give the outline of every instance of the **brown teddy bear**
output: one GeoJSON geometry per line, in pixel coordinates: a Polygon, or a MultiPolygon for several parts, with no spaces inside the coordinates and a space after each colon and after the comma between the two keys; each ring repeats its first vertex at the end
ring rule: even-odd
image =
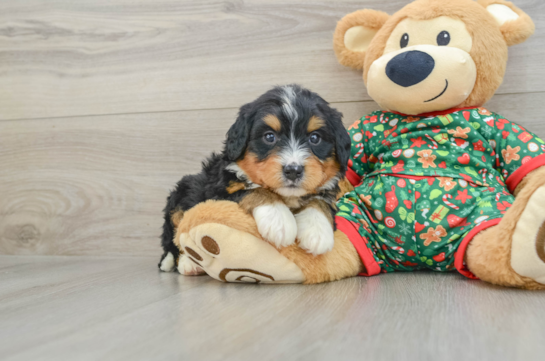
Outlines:
{"type": "Polygon", "coordinates": [[[417,0],[391,16],[375,10],[360,10],[346,16],[338,23],[334,37],[334,48],[340,63],[363,71],[363,78],[370,96],[384,109],[359,119],[348,130],[352,140],[352,151],[346,180],[342,182],[343,195],[338,202],[334,249],[329,252],[315,257],[295,245],[279,249],[262,240],[252,217],[232,202],[210,200],[187,211],[177,225],[175,243],[188,254],[195,266],[180,271],[185,274],[206,273],[219,280],[231,282],[277,282],[318,283],[359,275],[369,276],[386,272],[425,269],[440,271],[456,270],[465,276],[500,285],[545,290],[545,143],[529,131],[482,107],[493,95],[502,82],[507,60],[507,47],[526,40],[534,32],[534,25],[529,16],[510,3],[502,0],[417,0]]]}

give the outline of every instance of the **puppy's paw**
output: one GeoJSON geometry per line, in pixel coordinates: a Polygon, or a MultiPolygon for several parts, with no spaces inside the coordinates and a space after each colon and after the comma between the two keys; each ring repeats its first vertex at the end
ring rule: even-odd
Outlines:
{"type": "Polygon", "coordinates": [[[297,239],[298,237],[300,247],[315,255],[322,254],[332,250],[334,245],[334,233],[332,225],[326,216],[320,211],[312,207],[306,209],[295,215],[297,226],[297,239]]]}
{"type": "Polygon", "coordinates": [[[256,207],[253,211],[253,215],[260,233],[264,238],[278,247],[285,247],[294,243],[297,235],[297,225],[294,216],[288,207],[281,203],[274,203],[256,207]]]}
{"type": "Polygon", "coordinates": [[[183,275],[190,276],[201,275],[205,273],[204,270],[195,263],[187,256],[183,254],[181,254],[178,263],[178,272],[183,275]]]}
{"type": "Polygon", "coordinates": [[[175,259],[174,255],[170,252],[169,252],[164,255],[163,256],[159,264],[159,269],[164,272],[171,272],[175,270],[175,259]]]}

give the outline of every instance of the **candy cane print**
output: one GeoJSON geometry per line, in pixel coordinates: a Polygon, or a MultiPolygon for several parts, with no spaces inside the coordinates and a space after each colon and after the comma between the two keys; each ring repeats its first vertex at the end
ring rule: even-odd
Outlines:
{"type": "Polygon", "coordinates": [[[500,196],[501,196],[501,192],[499,192],[496,194],[495,201],[498,202],[499,202],[500,196]]]}
{"type": "Polygon", "coordinates": [[[354,159],[358,159],[361,155],[362,154],[364,149],[363,148],[363,143],[359,143],[354,146],[357,148],[359,148],[359,151],[355,154],[354,159]]]}
{"type": "Polygon", "coordinates": [[[482,175],[483,183],[486,183],[487,173],[488,173],[487,169],[481,169],[480,171],[479,169],[479,174],[481,174],[482,175]]]}
{"type": "Polygon", "coordinates": [[[459,210],[460,208],[452,203],[448,201],[448,199],[452,199],[452,195],[448,194],[444,194],[442,198],[445,204],[450,207],[454,209],[455,210],[459,210]]]}
{"type": "Polygon", "coordinates": [[[438,145],[437,143],[430,135],[426,134],[425,135],[433,144],[434,145],[429,145],[428,143],[428,147],[431,149],[436,149],[434,150],[438,149],[438,145]]]}
{"type": "Polygon", "coordinates": [[[403,247],[395,246],[391,248],[392,250],[397,251],[401,254],[404,254],[405,252],[406,251],[402,248],[403,247]]]}

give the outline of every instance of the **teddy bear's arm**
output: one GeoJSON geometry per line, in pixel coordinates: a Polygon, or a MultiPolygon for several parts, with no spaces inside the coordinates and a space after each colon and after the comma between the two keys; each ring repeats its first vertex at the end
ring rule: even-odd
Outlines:
{"type": "Polygon", "coordinates": [[[507,120],[499,115],[493,113],[494,121],[494,125],[492,135],[490,142],[493,146],[495,142],[496,162],[495,167],[500,171],[510,191],[515,193],[515,190],[522,180],[530,173],[538,168],[545,166],[545,142],[536,135],[523,127],[507,120]]]}

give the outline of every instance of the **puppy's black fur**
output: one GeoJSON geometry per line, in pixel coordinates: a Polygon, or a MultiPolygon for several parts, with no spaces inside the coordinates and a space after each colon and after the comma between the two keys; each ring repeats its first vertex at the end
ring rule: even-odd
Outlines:
{"type": "MultiPolygon", "coordinates": [[[[225,200],[240,202],[256,186],[227,167],[241,160],[249,150],[261,161],[289,144],[295,138],[302,143],[301,147],[321,160],[335,156],[340,168],[336,181],[344,176],[350,152],[350,139],[342,123],[342,115],[318,95],[297,85],[292,85],[285,87],[276,87],[264,94],[254,101],[241,107],[236,121],[228,131],[224,149],[221,153],[212,155],[202,163],[202,170],[199,174],[183,176],[167,199],[167,203],[164,212],[164,223],[161,241],[164,252],[158,267],[170,252],[177,264],[180,251],[174,243],[175,229],[171,219],[172,215],[179,211],[187,211],[199,203],[209,200],[225,200]],[[277,141],[273,144],[269,144],[263,140],[263,134],[272,130],[262,119],[268,115],[274,115],[282,124],[282,131],[276,134],[277,141]],[[320,144],[315,146],[308,142],[307,125],[313,115],[325,121],[325,127],[315,132],[321,139],[320,144]],[[246,188],[231,192],[227,189],[234,183],[244,183],[246,188]],[[291,109],[286,109],[286,89],[289,89],[291,109]]],[[[336,211],[334,204],[339,188],[336,182],[326,189],[319,189],[313,194],[301,197],[308,199],[319,196],[331,205],[332,217],[336,211]]]]}

